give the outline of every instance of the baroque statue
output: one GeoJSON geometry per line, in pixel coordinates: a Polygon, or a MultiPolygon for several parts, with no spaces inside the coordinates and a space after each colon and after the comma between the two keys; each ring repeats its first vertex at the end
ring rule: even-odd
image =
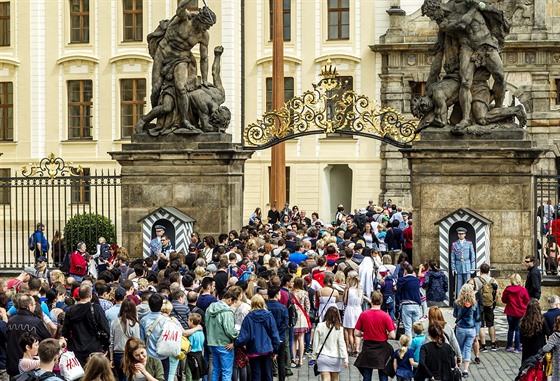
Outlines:
{"type": "Polygon", "coordinates": [[[210,37],[208,30],[217,22],[215,13],[206,5],[197,12],[188,11],[188,0],[181,0],[174,16],[169,20],[162,20],[154,32],[150,33],[147,37],[149,52],[153,59],[151,101],[152,111],[141,117],[136,126],[136,133],[156,136],[168,134],[196,134],[206,132],[225,132],[231,119],[231,114],[228,108],[222,105],[225,101],[225,93],[222,83],[220,71],[221,57],[224,48],[219,46],[214,49],[214,60],[212,66],[213,83],[208,83],[208,49],[210,37]],[[199,62],[200,76],[197,75],[197,61],[192,51],[195,45],[199,45],[200,58],[199,62]],[[157,120],[155,124],[150,123],[153,119],[157,120]]]}
{"type": "Polygon", "coordinates": [[[476,0],[451,0],[444,4],[437,0],[425,0],[421,9],[423,14],[438,24],[437,43],[430,49],[434,57],[432,62],[424,96],[414,98],[411,103],[411,112],[420,119],[418,131],[428,127],[442,128],[451,125],[451,133],[458,135],[466,133],[485,134],[497,128],[523,127],[526,123],[526,115],[522,105],[504,107],[505,80],[501,55],[506,36],[509,32],[509,25],[502,11],[487,3],[476,0]],[[494,80],[491,88],[489,84],[490,77],[494,80]],[[514,116],[518,121],[518,125],[514,124],[514,116]],[[453,111],[448,116],[450,107],[453,111]]]}

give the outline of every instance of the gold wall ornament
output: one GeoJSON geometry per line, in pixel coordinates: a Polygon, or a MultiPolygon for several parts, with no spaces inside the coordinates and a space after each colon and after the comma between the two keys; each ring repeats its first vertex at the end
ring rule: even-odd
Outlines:
{"type": "Polygon", "coordinates": [[[48,177],[52,180],[59,176],[83,176],[83,168],[80,166],[74,167],[72,162],[66,163],[61,157],[55,157],[54,153],[51,153],[48,157],[41,159],[41,161],[37,163],[29,163],[29,170],[26,165],[22,167],[22,175],[25,177],[39,176],[37,177],[48,177]]]}
{"type": "Polygon", "coordinates": [[[318,84],[313,84],[313,90],[306,91],[302,95],[288,100],[281,111],[276,110],[264,113],[261,119],[248,125],[243,131],[244,143],[244,148],[256,150],[267,148],[286,140],[302,136],[314,134],[337,134],[358,135],[378,139],[399,147],[408,147],[412,141],[417,138],[417,122],[405,119],[398,111],[390,107],[382,108],[366,96],[357,94],[352,90],[344,90],[345,84],[341,83],[336,68],[331,64],[330,58],[320,72],[321,79],[318,84]]]}

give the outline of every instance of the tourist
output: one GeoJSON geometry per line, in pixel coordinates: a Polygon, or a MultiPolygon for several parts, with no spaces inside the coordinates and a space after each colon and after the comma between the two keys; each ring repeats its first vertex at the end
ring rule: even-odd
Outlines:
{"type": "Polygon", "coordinates": [[[251,379],[254,381],[272,381],[272,358],[273,354],[278,352],[280,344],[280,338],[277,329],[276,322],[271,312],[267,311],[264,299],[261,295],[257,294],[251,300],[251,311],[243,321],[239,335],[235,340],[235,347],[245,346],[249,360],[251,371],[251,379]]]}
{"type": "Polygon", "coordinates": [[[86,257],[87,254],[86,249],[86,244],[83,242],[79,242],[77,246],[77,250],[72,253],[70,257],[70,268],[69,273],[77,282],[81,282],[84,276],[86,275],[88,268],[86,257]]]}
{"type": "Polygon", "coordinates": [[[127,379],[127,381],[135,381],[143,379],[147,381],[165,381],[164,369],[160,359],[148,355],[146,344],[141,340],[137,338],[130,338],[127,342],[125,348],[123,364],[123,369],[127,379]]]}
{"type": "Polygon", "coordinates": [[[524,260],[525,265],[528,271],[527,280],[526,278],[525,287],[528,292],[530,297],[539,300],[541,295],[541,275],[539,270],[535,263],[535,257],[531,255],[527,255],[524,260]]]}
{"type": "Polygon", "coordinates": [[[339,299],[339,295],[338,291],[333,288],[334,276],[330,274],[326,274],[324,278],[324,287],[317,292],[316,295],[319,301],[319,308],[318,306],[319,314],[319,320],[320,322],[324,321],[324,317],[328,309],[332,306],[336,307],[336,303],[339,299]]]}
{"type": "Polygon", "coordinates": [[[381,305],[383,301],[383,297],[380,292],[374,291],[371,295],[371,302],[372,306],[369,310],[362,312],[356,324],[354,335],[363,339],[363,343],[362,350],[358,356],[354,364],[359,369],[364,381],[371,381],[373,370],[377,368],[380,381],[388,381],[388,377],[384,370],[385,364],[393,353],[393,349],[387,340],[395,338],[396,330],[394,323],[390,316],[381,310],[381,305]]]}
{"type": "Polygon", "coordinates": [[[281,293],[279,287],[269,287],[267,291],[268,299],[266,304],[267,308],[272,314],[275,320],[279,334],[280,343],[277,358],[277,369],[279,381],[284,381],[286,377],[286,346],[288,343],[287,337],[288,325],[289,320],[287,307],[279,302],[281,293]]]}
{"type": "Polygon", "coordinates": [[[393,321],[395,321],[395,301],[396,281],[394,277],[390,272],[386,265],[382,265],[378,271],[381,278],[377,287],[383,296],[383,303],[381,309],[386,312],[390,315],[393,321]]]}
{"type": "Polygon", "coordinates": [[[411,338],[412,332],[412,323],[418,320],[421,316],[420,311],[421,300],[420,299],[420,280],[415,276],[413,266],[409,264],[404,266],[404,276],[397,279],[397,285],[396,300],[401,312],[401,318],[404,326],[405,334],[411,338]]]}
{"type": "Polygon", "coordinates": [[[140,338],[146,342],[146,346],[145,351],[149,357],[158,359],[163,367],[164,376],[164,380],[168,380],[170,366],[169,357],[160,356],[157,352],[157,344],[163,332],[164,324],[170,320],[161,313],[164,297],[158,293],[154,293],[149,298],[148,302],[151,312],[146,315],[140,322],[140,338]]]}
{"type": "Polygon", "coordinates": [[[113,372],[111,363],[103,353],[91,353],[84,369],[84,375],[81,379],[81,381],[116,381],[113,372]]]}
{"type": "Polygon", "coordinates": [[[479,335],[482,352],[486,352],[486,341],[485,328],[488,328],[488,332],[491,340],[491,350],[495,351],[498,350],[498,345],[496,341],[496,333],[494,323],[494,313],[497,297],[498,284],[495,279],[490,276],[490,267],[487,263],[483,263],[480,267],[480,275],[474,279],[476,284],[476,289],[480,290],[482,302],[481,309],[481,326],[479,335]]]}
{"type": "Polygon", "coordinates": [[[446,341],[441,326],[437,322],[429,325],[428,330],[429,342],[423,345],[420,349],[420,360],[414,378],[415,381],[435,380],[452,380],[452,371],[455,367],[456,362],[453,349],[446,341]]]}
{"type": "Polygon", "coordinates": [[[337,307],[330,307],[325,314],[325,320],[318,324],[315,333],[313,345],[313,355],[317,363],[317,368],[321,375],[321,381],[337,381],[343,365],[346,369],[349,363],[348,360],[348,355],[344,341],[344,336],[339,313],[337,307]]]}
{"type": "Polygon", "coordinates": [[[31,332],[26,332],[19,338],[19,345],[23,353],[23,357],[19,360],[18,367],[20,374],[28,371],[37,369],[39,367],[40,363],[38,356],[39,341],[40,341],[38,336],[31,332]]]}
{"type": "Polygon", "coordinates": [[[547,341],[546,345],[543,348],[544,353],[553,352],[552,363],[552,380],[560,380],[560,317],[557,317],[554,322],[554,332],[550,336],[547,341]]]}
{"type": "Polygon", "coordinates": [[[480,313],[473,286],[469,284],[464,284],[461,289],[457,300],[455,301],[453,315],[456,319],[456,334],[458,343],[460,348],[463,361],[463,377],[469,377],[469,372],[468,371],[471,360],[471,352],[473,343],[476,337],[476,330],[475,323],[479,318],[480,313]]]}
{"type": "MultiPolygon", "coordinates": [[[[235,327],[238,333],[241,329],[242,324],[245,318],[249,313],[251,309],[250,305],[245,302],[245,296],[242,290],[239,286],[231,286],[224,296],[224,297],[231,300],[230,308],[234,314],[234,319],[235,327]]],[[[244,348],[235,348],[234,359],[234,366],[232,380],[237,381],[247,381],[249,376],[249,359],[244,348]]]]}
{"type": "Polygon", "coordinates": [[[349,271],[346,280],[347,286],[343,295],[343,301],[346,306],[343,322],[344,332],[344,337],[347,347],[348,353],[352,356],[357,356],[360,346],[360,338],[355,336],[354,335],[354,328],[362,311],[363,296],[364,295],[360,285],[357,271],[349,271]]]}
{"type": "Polygon", "coordinates": [[[536,354],[546,343],[546,337],[550,335],[551,331],[549,330],[541,311],[540,305],[537,299],[531,299],[528,304],[525,314],[522,318],[520,324],[520,341],[522,345],[522,355],[521,362],[536,354]]]}
{"type": "Polygon", "coordinates": [[[547,300],[549,308],[543,315],[545,319],[548,329],[552,333],[555,320],[557,316],[560,316],[560,297],[557,295],[551,295],[547,300]]]}
{"type": "Polygon", "coordinates": [[[516,273],[510,276],[510,285],[504,289],[501,300],[505,305],[504,313],[507,315],[508,329],[507,336],[506,351],[510,352],[521,353],[520,338],[520,322],[526,311],[530,298],[526,289],[521,284],[521,276],[516,273]]]}
{"type": "Polygon", "coordinates": [[[122,365],[127,339],[131,337],[140,337],[140,327],[139,322],[137,319],[137,311],[135,303],[129,299],[123,301],[117,318],[111,323],[110,334],[109,358],[111,361],[116,372],[117,377],[117,381],[125,381],[126,377],[123,371],[122,365]]]}
{"type": "MultiPolygon", "coordinates": [[[[445,320],[440,308],[436,306],[431,306],[428,311],[428,321],[429,325],[438,324],[442,331],[444,336],[444,340],[450,345],[457,358],[457,362],[459,365],[462,361],[462,357],[461,350],[457,341],[454,330],[445,320]]],[[[425,342],[426,343],[430,341],[430,335],[426,335],[425,342]]]]}
{"type": "Polygon", "coordinates": [[[63,379],[58,377],[53,372],[54,367],[58,364],[61,353],[61,346],[58,340],[49,338],[40,342],[38,347],[39,365],[38,370],[30,371],[29,375],[38,379],[46,373],[51,374],[43,381],[63,381],[63,379]]]}
{"type": "Polygon", "coordinates": [[[296,367],[301,367],[303,364],[303,357],[305,349],[305,335],[311,328],[311,323],[309,318],[310,302],[308,292],[304,290],[304,280],[300,277],[296,277],[293,282],[292,295],[292,301],[295,305],[297,313],[297,319],[294,327],[294,337],[292,349],[292,356],[293,354],[292,362],[296,363],[296,367]],[[296,362],[296,356],[298,360],[296,362]]]}
{"type": "Polygon", "coordinates": [[[414,360],[414,351],[410,349],[411,340],[409,336],[405,335],[402,335],[399,340],[400,347],[394,352],[393,359],[393,365],[396,375],[398,381],[411,381],[414,375],[413,370],[413,366],[416,364],[414,360]]]}
{"type": "Polygon", "coordinates": [[[448,283],[448,279],[445,273],[440,269],[436,260],[434,258],[428,262],[429,266],[429,270],[425,273],[424,282],[422,286],[426,291],[426,301],[428,307],[437,306],[439,307],[444,305],[445,300],[447,299],[448,283]]]}

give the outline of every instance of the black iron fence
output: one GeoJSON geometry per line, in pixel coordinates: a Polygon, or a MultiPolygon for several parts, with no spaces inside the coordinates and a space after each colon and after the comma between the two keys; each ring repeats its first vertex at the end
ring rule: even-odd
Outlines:
{"type": "Polygon", "coordinates": [[[557,245],[560,244],[560,176],[554,176],[536,175],[534,182],[534,191],[535,213],[534,217],[535,237],[535,251],[538,255],[543,273],[550,275],[556,275],[558,267],[557,263],[558,249],[557,245]]]}
{"type": "MultiPolygon", "coordinates": [[[[104,170],[91,172],[87,168],[74,167],[60,158],[56,158],[52,155],[10,177],[0,177],[0,267],[15,269],[35,263],[34,251],[29,250],[28,243],[29,237],[36,229],[38,222],[45,225],[44,234],[51,246],[47,256],[50,266],[56,265],[61,259],[64,253],[75,249],[78,241],[96,242],[102,234],[107,235],[107,229],[81,222],[72,225],[73,229],[66,229],[68,221],[80,215],[102,215],[110,221],[111,239],[117,241],[119,236],[121,207],[120,198],[120,176],[114,171],[104,170]]],[[[89,253],[95,253],[96,247],[88,247],[89,253]]]]}

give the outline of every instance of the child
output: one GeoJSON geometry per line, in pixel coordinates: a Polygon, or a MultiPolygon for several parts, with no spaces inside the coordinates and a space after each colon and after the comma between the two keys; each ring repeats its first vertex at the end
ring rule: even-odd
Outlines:
{"type": "Polygon", "coordinates": [[[411,342],[409,337],[406,335],[402,335],[399,340],[400,344],[400,348],[395,351],[393,356],[394,360],[393,364],[396,374],[397,381],[411,381],[414,376],[413,368],[414,360],[414,355],[413,351],[409,347],[411,342]]]}
{"type": "Polygon", "coordinates": [[[415,336],[412,340],[410,348],[414,353],[414,367],[417,367],[420,359],[420,347],[424,344],[425,338],[425,331],[422,322],[414,322],[412,326],[415,336]]]}
{"type": "Polygon", "coordinates": [[[37,369],[39,366],[38,349],[40,340],[38,336],[31,332],[26,332],[20,337],[19,344],[23,352],[23,357],[19,360],[18,367],[20,374],[28,371],[37,369]]]}
{"type": "MultiPolygon", "coordinates": [[[[197,381],[207,374],[207,366],[202,353],[205,339],[203,331],[199,330],[188,337],[191,344],[191,350],[187,356],[187,362],[193,381],[197,381]]],[[[194,328],[200,324],[202,320],[202,316],[192,311],[189,315],[188,322],[189,328],[194,328]]]]}
{"type": "Polygon", "coordinates": [[[418,272],[418,277],[420,281],[420,289],[422,316],[419,321],[422,321],[427,320],[427,314],[428,310],[426,298],[426,290],[422,287],[424,283],[425,279],[425,275],[427,272],[429,268],[429,266],[427,262],[423,262],[419,267],[418,272]]]}
{"type": "Polygon", "coordinates": [[[383,303],[381,307],[381,310],[387,313],[391,316],[392,320],[395,321],[395,316],[394,312],[395,308],[395,297],[394,293],[396,290],[396,283],[393,277],[385,266],[381,266],[378,271],[381,278],[379,282],[378,289],[382,293],[383,297],[383,303]]]}

